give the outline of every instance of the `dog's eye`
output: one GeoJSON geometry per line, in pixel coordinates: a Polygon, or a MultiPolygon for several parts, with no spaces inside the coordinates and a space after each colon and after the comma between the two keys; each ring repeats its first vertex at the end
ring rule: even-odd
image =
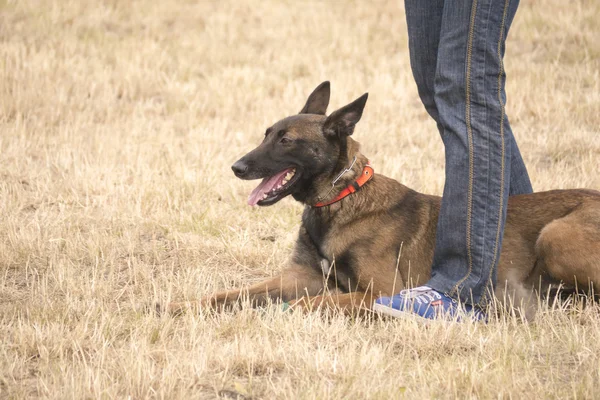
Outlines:
{"type": "Polygon", "coordinates": [[[282,137],[280,140],[280,143],[283,144],[287,144],[292,142],[292,139],[290,139],[286,137],[282,137]]]}

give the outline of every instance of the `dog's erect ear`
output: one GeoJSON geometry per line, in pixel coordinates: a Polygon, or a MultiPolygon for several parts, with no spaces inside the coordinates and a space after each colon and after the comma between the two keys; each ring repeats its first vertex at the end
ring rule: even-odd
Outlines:
{"type": "Polygon", "coordinates": [[[352,135],[355,126],[360,120],[368,97],[368,93],[366,93],[351,103],[333,112],[326,120],[323,127],[323,131],[325,135],[352,135]]]}
{"type": "Polygon", "coordinates": [[[299,113],[300,114],[312,114],[325,115],[329,103],[330,95],[330,81],[325,81],[318,86],[310,95],[305,105],[299,113]]]}

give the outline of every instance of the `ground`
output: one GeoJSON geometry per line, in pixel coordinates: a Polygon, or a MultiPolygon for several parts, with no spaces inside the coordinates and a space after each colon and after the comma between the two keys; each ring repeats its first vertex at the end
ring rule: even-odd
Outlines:
{"type": "MultiPolygon", "coordinates": [[[[443,148],[436,129],[420,103],[410,71],[403,1],[182,1],[0,0],[0,373],[0,398],[324,398],[595,398],[600,391],[600,307],[566,307],[541,303],[537,320],[528,324],[504,313],[487,324],[423,323],[413,320],[365,320],[281,312],[278,307],[214,315],[157,316],[136,311],[137,303],[190,299],[275,275],[286,263],[298,228],[302,207],[290,198],[264,209],[247,207],[246,198],[255,184],[235,179],[229,165],[259,142],[267,126],[300,110],[311,89],[324,80],[332,81],[332,110],[369,91],[369,102],[354,135],[377,171],[422,192],[440,194],[443,186],[443,148]]],[[[596,0],[523,0],[510,33],[506,57],[508,114],[536,190],[583,187],[600,189],[600,3],[596,0]]]]}

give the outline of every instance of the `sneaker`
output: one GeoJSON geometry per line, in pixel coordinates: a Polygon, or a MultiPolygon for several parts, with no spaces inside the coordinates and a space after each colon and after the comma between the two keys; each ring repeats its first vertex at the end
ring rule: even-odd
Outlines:
{"type": "Polygon", "coordinates": [[[381,297],[375,300],[373,307],[374,311],[400,318],[404,317],[408,314],[413,314],[428,319],[451,319],[460,321],[462,316],[470,317],[474,321],[486,321],[487,317],[484,312],[477,308],[467,304],[460,304],[448,296],[433,289],[427,286],[421,286],[411,289],[402,290],[399,294],[392,297],[381,297]]]}

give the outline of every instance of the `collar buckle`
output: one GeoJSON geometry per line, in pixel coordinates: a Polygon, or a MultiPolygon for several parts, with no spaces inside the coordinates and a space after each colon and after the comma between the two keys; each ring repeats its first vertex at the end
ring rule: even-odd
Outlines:
{"type": "MultiPolygon", "coordinates": [[[[368,161],[359,177],[340,192],[336,197],[331,200],[327,202],[319,202],[312,206],[318,208],[330,205],[341,200],[351,194],[356,192],[373,177],[374,173],[374,169],[372,167],[368,161]]],[[[356,161],[356,155],[351,165],[339,174],[333,182],[332,187],[332,191],[335,185],[335,184],[346,172],[350,171],[352,167],[356,161]]]]}

